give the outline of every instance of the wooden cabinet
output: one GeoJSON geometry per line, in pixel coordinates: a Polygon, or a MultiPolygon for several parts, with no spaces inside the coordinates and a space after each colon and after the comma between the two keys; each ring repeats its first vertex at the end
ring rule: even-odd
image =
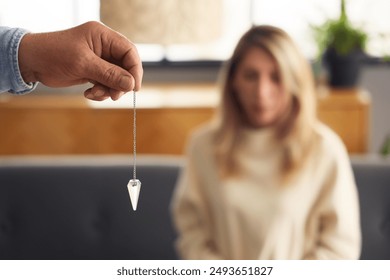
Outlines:
{"type": "MultiPolygon", "coordinates": [[[[103,154],[132,153],[132,98],[131,94],[126,95],[116,102],[109,100],[102,102],[95,102],[85,99],[82,94],[32,94],[23,96],[12,96],[8,94],[0,94],[0,155],[73,154],[103,154]]],[[[137,149],[140,154],[182,154],[184,150],[186,141],[192,130],[212,117],[218,100],[218,90],[214,85],[191,84],[173,85],[167,85],[145,85],[137,97],[137,149]]],[[[367,149],[370,100],[366,92],[358,90],[336,92],[329,91],[320,95],[319,102],[319,117],[328,124],[341,136],[351,153],[363,153],[367,149]]]]}
{"type": "Polygon", "coordinates": [[[347,148],[349,153],[367,153],[369,137],[370,113],[371,101],[369,93],[362,89],[322,89],[319,91],[318,108],[318,115],[321,120],[332,128],[343,140],[347,148]]]}

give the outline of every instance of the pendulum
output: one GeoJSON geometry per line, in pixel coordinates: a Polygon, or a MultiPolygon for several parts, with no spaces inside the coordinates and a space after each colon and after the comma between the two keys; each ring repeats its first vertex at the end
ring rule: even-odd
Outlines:
{"type": "Polygon", "coordinates": [[[127,186],[132,206],[134,212],[137,208],[138,200],[141,186],[141,182],[137,179],[136,178],[136,93],[134,90],[133,95],[133,179],[130,180],[127,186]]]}
{"type": "Polygon", "coordinates": [[[127,186],[133,210],[136,211],[137,207],[139,196],[141,186],[141,182],[137,179],[136,178],[136,93],[137,92],[133,91],[133,179],[130,180],[127,186]]]}

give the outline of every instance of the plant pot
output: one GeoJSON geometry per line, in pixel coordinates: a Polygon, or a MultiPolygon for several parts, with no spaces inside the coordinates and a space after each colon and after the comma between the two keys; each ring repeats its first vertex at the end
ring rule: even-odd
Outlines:
{"type": "Polygon", "coordinates": [[[356,50],[346,55],[340,55],[333,49],[327,49],[323,57],[323,61],[324,65],[328,72],[328,82],[331,87],[344,87],[348,88],[352,87],[356,87],[358,83],[360,74],[361,62],[364,55],[362,51],[356,50]]]}

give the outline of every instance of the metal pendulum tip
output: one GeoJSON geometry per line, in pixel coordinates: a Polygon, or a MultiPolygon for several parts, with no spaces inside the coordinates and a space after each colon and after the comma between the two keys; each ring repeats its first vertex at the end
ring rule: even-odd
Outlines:
{"type": "Polygon", "coordinates": [[[136,211],[138,202],[141,185],[141,182],[137,179],[131,179],[127,185],[131,202],[133,210],[136,211]]]}

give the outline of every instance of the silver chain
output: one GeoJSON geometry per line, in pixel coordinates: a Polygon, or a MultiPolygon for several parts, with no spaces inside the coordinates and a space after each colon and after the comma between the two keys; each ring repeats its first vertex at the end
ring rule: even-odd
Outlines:
{"type": "Polygon", "coordinates": [[[133,91],[133,178],[135,181],[136,177],[136,93],[137,92],[133,91]]]}

